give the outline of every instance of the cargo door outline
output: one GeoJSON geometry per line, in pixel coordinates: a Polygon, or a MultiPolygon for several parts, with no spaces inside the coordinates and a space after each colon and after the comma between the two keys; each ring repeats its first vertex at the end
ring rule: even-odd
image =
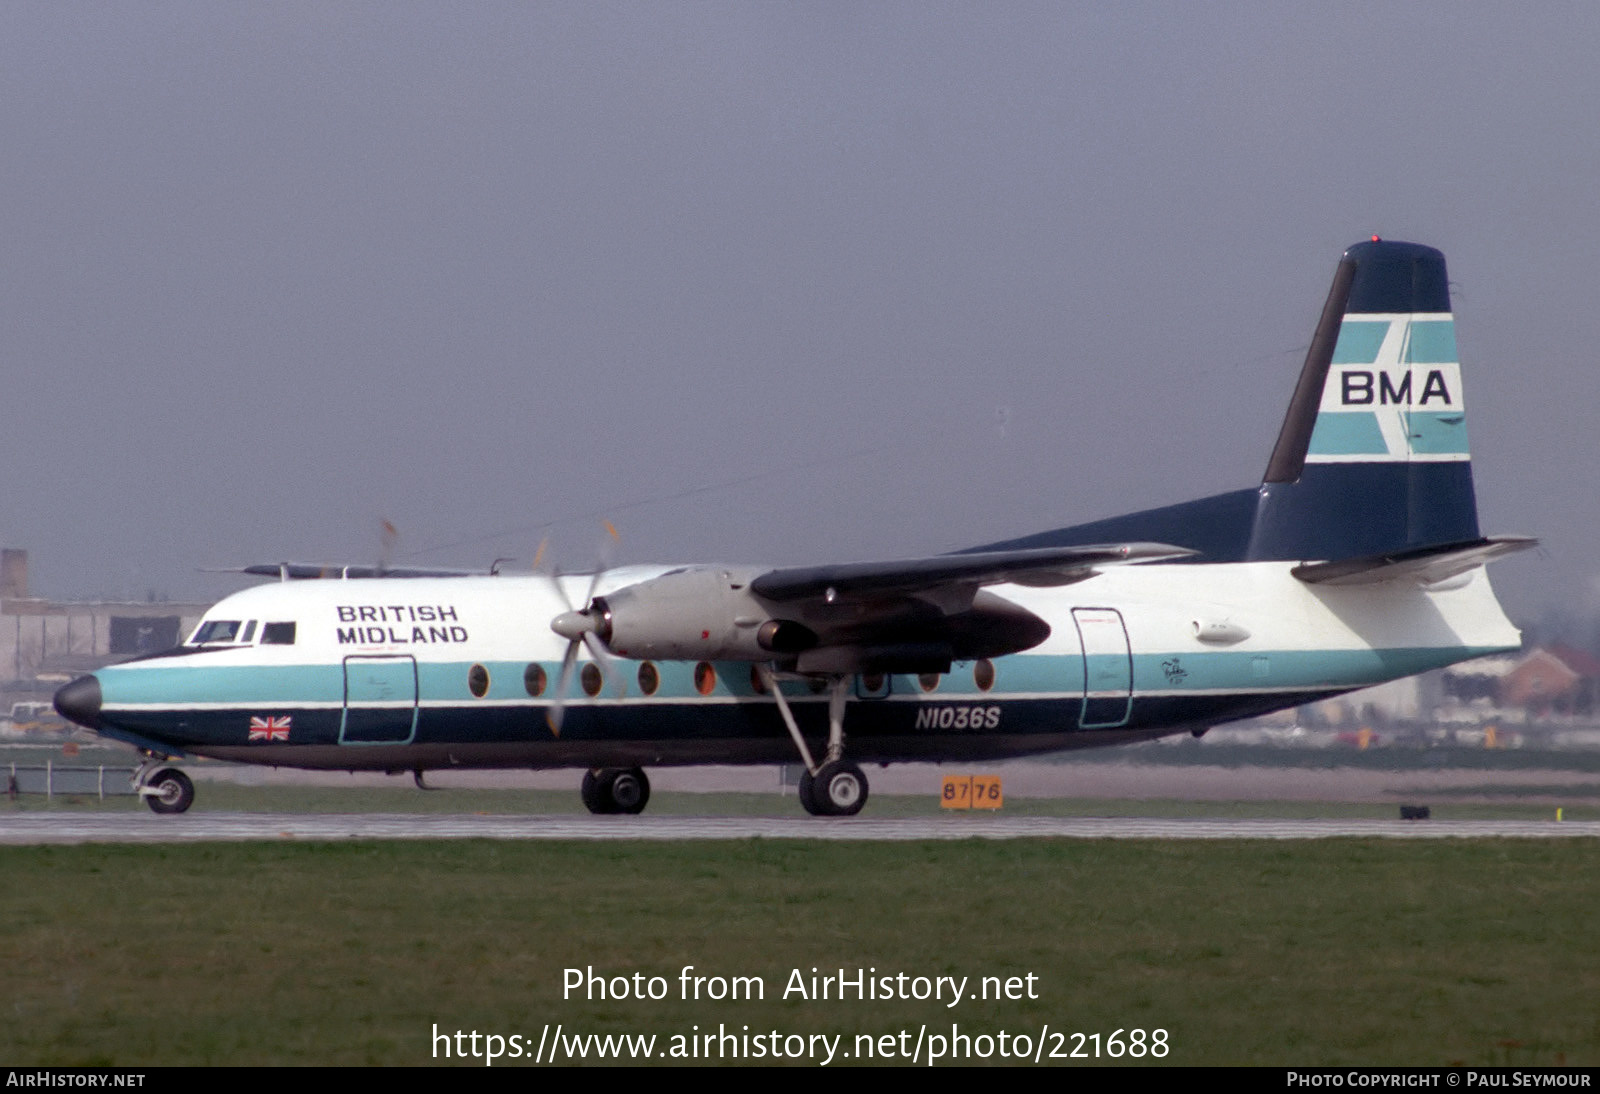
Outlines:
{"type": "Polygon", "coordinates": [[[1112,728],[1125,725],[1130,717],[1132,697],[1132,653],[1124,621],[1116,609],[1076,608],[1072,613],[1081,641],[1083,660],[1083,702],[1079,728],[1112,728]]]}
{"type": "Polygon", "coordinates": [[[344,700],[339,741],[345,745],[410,744],[415,736],[418,713],[418,691],[416,661],[411,655],[352,655],[344,658],[344,700]]]}

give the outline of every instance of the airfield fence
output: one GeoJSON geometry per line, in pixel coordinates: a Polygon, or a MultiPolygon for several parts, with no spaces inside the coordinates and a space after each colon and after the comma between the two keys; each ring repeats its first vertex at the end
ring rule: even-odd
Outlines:
{"type": "Polygon", "coordinates": [[[10,764],[7,770],[6,796],[13,799],[22,794],[43,794],[48,798],[56,795],[69,796],[95,796],[102,799],[114,796],[130,796],[137,793],[130,768],[118,766],[57,765],[48,761],[42,765],[10,764]]]}

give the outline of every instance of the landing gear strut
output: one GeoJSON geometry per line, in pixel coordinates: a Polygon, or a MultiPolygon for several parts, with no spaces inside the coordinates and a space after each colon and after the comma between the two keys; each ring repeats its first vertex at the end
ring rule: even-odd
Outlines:
{"type": "Polygon", "coordinates": [[[825,761],[820,765],[816,764],[774,675],[767,665],[757,665],[758,670],[767,689],[775,698],[784,721],[805,765],[799,788],[800,804],[812,816],[852,816],[860,812],[868,797],[867,779],[859,766],[843,757],[843,718],[851,677],[838,674],[830,677],[829,714],[829,736],[825,761]]]}
{"type": "Polygon", "coordinates": [[[637,814],[643,811],[649,800],[650,788],[648,779],[641,767],[626,769],[596,769],[585,773],[581,789],[582,800],[591,813],[600,815],[637,814]]]}
{"type": "Polygon", "coordinates": [[[134,773],[133,780],[136,790],[153,812],[164,815],[184,813],[194,803],[195,791],[191,779],[179,769],[159,766],[163,761],[152,757],[145,760],[134,773]]]}

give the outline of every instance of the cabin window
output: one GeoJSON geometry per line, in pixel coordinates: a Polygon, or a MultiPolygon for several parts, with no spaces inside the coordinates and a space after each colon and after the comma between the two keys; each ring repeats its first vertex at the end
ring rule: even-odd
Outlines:
{"type": "Polygon", "coordinates": [[[604,681],[601,671],[595,663],[591,661],[585,664],[580,673],[581,684],[585,694],[591,697],[597,696],[603,688],[604,681]]]}
{"type": "Polygon", "coordinates": [[[542,696],[547,686],[548,678],[546,673],[542,666],[536,663],[530,663],[525,670],[524,677],[525,689],[530,696],[537,697],[542,696]]]}
{"type": "Polygon", "coordinates": [[[271,622],[263,624],[261,636],[262,645],[269,644],[294,645],[296,638],[296,622],[271,622]]]}
{"type": "Polygon", "coordinates": [[[660,680],[659,672],[656,666],[650,661],[645,661],[640,666],[638,673],[638,682],[643,695],[654,695],[659,688],[660,680]]]}
{"type": "Polygon", "coordinates": [[[992,689],[995,683],[996,671],[992,661],[984,658],[975,662],[973,670],[974,682],[980,690],[986,692],[992,689]]]}
{"type": "Polygon", "coordinates": [[[486,695],[490,685],[490,678],[487,670],[482,664],[475,664],[469,669],[468,676],[469,691],[476,697],[481,698],[486,695]]]}
{"type": "Polygon", "coordinates": [[[248,644],[253,640],[256,628],[256,620],[249,620],[245,625],[238,640],[241,644],[248,644]]]}
{"type": "Polygon", "coordinates": [[[697,692],[702,695],[709,695],[714,691],[716,684],[716,671],[710,663],[701,662],[696,665],[694,672],[694,681],[697,692]]]}
{"type": "Polygon", "coordinates": [[[189,644],[200,645],[215,643],[232,643],[240,628],[240,621],[230,620],[211,620],[202,622],[191,639],[189,644]]]}

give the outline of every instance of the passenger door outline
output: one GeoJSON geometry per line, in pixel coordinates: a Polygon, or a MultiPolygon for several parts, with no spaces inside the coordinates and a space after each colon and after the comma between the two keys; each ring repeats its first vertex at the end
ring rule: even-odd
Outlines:
{"type": "Polygon", "coordinates": [[[351,655],[344,659],[344,698],[339,741],[346,745],[409,744],[414,740],[418,717],[418,689],[416,660],[411,655],[351,655]]]}
{"type": "Polygon", "coordinates": [[[1083,660],[1083,702],[1080,718],[1080,728],[1113,728],[1127,724],[1131,712],[1132,692],[1132,659],[1131,646],[1122,614],[1113,608],[1074,608],[1073,617],[1080,637],[1083,660]]]}

